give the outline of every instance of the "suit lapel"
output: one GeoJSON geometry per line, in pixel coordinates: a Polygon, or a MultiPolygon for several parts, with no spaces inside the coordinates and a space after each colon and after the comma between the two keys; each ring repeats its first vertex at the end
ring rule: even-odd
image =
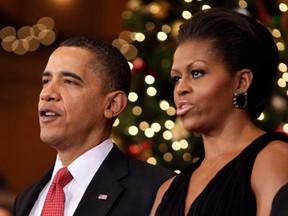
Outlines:
{"type": "Polygon", "coordinates": [[[33,184],[31,188],[27,190],[27,192],[24,197],[22,202],[19,204],[19,208],[18,212],[22,212],[21,215],[29,215],[30,212],[38,198],[39,195],[42,190],[49,181],[51,178],[53,170],[53,167],[48,170],[44,177],[34,184],[33,184]],[[24,209],[21,209],[22,208],[24,209]]]}
{"type": "Polygon", "coordinates": [[[109,153],[90,183],[83,196],[73,216],[78,216],[83,215],[88,216],[97,214],[97,216],[103,216],[108,214],[113,205],[124,190],[124,189],[120,183],[119,180],[126,176],[129,172],[127,162],[127,158],[114,144],[114,146],[110,153],[109,153]]]}

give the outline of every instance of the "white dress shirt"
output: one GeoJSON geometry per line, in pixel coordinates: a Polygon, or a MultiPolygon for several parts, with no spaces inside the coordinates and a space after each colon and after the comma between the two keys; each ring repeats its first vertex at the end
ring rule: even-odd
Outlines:
{"type": "MultiPolygon", "coordinates": [[[[113,147],[112,139],[108,139],[81,155],[68,166],[68,169],[74,178],[64,187],[65,199],[64,216],[72,216],[74,213],[82,197],[90,182],[102,163],[113,147]]],[[[51,180],[47,184],[42,190],[29,215],[32,216],[40,216],[44,203],[47,194],[50,186],[54,177],[59,169],[63,167],[62,163],[58,155],[57,156],[51,180]]]]}

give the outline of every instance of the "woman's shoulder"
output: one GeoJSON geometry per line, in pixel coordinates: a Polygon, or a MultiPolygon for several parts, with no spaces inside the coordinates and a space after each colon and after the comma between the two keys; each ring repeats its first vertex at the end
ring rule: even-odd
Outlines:
{"type": "Polygon", "coordinates": [[[251,182],[253,190],[256,196],[257,202],[258,203],[260,199],[259,207],[258,211],[266,211],[263,209],[270,207],[273,199],[278,190],[285,184],[288,182],[288,143],[285,138],[283,139],[274,139],[269,142],[267,146],[260,151],[256,158],[253,168],[251,178],[251,182]]]}
{"type": "Polygon", "coordinates": [[[157,209],[165,193],[168,189],[176,176],[173,177],[165,181],[159,188],[155,199],[154,202],[150,215],[155,215],[157,209]]]}

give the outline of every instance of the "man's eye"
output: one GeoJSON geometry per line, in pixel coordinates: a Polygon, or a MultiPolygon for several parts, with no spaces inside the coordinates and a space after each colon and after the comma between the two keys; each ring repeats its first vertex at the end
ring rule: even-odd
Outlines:
{"type": "Polygon", "coordinates": [[[68,84],[75,84],[74,81],[70,80],[65,80],[64,82],[68,84]]]}
{"type": "Polygon", "coordinates": [[[50,81],[47,79],[43,79],[42,81],[42,85],[44,85],[48,83],[50,81]]]}
{"type": "Polygon", "coordinates": [[[181,78],[178,76],[173,76],[175,77],[171,77],[171,81],[174,85],[179,82],[181,78]]]}

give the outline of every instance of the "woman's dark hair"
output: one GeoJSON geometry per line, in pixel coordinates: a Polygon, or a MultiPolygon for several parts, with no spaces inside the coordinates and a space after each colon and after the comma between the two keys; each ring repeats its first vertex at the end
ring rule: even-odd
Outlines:
{"type": "Polygon", "coordinates": [[[98,39],[83,37],[72,37],[60,43],[59,47],[77,47],[85,49],[91,52],[94,56],[94,57],[91,63],[93,68],[96,73],[99,73],[99,77],[101,78],[103,83],[102,88],[103,92],[108,92],[112,90],[122,90],[128,95],[130,90],[131,80],[131,73],[130,68],[126,59],[118,49],[107,42],[102,40],[98,39]]]}
{"type": "Polygon", "coordinates": [[[248,112],[251,119],[256,119],[264,109],[267,101],[273,89],[275,79],[277,75],[277,71],[279,56],[277,47],[269,30],[263,25],[252,18],[232,10],[220,8],[210,8],[212,9],[203,10],[194,14],[192,18],[188,20],[180,26],[178,41],[179,44],[188,40],[211,40],[213,43],[213,48],[217,50],[222,57],[224,63],[229,71],[229,72],[234,73],[242,69],[250,69],[253,74],[253,79],[250,87],[248,90],[248,112]]]}

